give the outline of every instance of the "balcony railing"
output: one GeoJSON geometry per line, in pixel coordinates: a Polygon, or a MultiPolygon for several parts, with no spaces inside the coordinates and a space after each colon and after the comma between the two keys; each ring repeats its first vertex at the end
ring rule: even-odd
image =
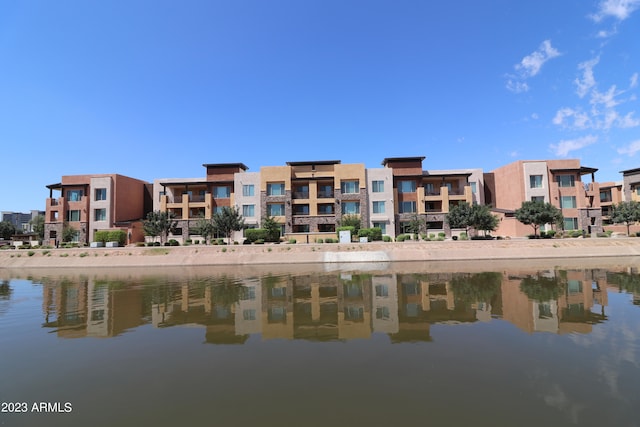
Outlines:
{"type": "Polygon", "coordinates": [[[439,196],[441,193],[439,189],[433,190],[426,190],[425,188],[425,196],[439,196]]]}
{"type": "Polygon", "coordinates": [[[318,198],[334,198],[334,191],[318,191],[318,198]]]}
{"type": "Polygon", "coordinates": [[[59,204],[59,200],[57,199],[51,198],[50,201],[50,206],[58,206],[59,204]]]}
{"type": "Polygon", "coordinates": [[[309,192],[307,191],[294,191],[293,194],[293,198],[296,199],[309,199],[309,192]]]}

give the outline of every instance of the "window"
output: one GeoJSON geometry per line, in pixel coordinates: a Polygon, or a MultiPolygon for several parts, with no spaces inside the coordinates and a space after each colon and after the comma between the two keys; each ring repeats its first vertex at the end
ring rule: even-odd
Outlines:
{"type": "Polygon", "coordinates": [[[284,183],[268,183],[267,186],[267,195],[270,196],[280,196],[285,195],[285,188],[284,183]]]}
{"type": "Polygon", "coordinates": [[[342,181],[341,184],[341,192],[344,194],[355,194],[359,193],[359,181],[357,180],[351,180],[349,181],[342,181]]]}
{"type": "Polygon", "coordinates": [[[217,186],[215,187],[214,188],[214,198],[229,198],[230,196],[230,187],[228,186],[217,186]]]}
{"type": "Polygon", "coordinates": [[[293,196],[294,198],[303,199],[308,199],[309,197],[309,186],[307,185],[299,185],[294,188],[294,192],[293,196]]]}
{"type": "Polygon", "coordinates": [[[242,208],[242,213],[243,217],[254,217],[255,215],[255,205],[243,205],[242,208]]]}
{"type": "Polygon", "coordinates": [[[318,204],[318,214],[321,215],[330,215],[334,214],[334,204],[318,204]]]}
{"type": "Polygon", "coordinates": [[[576,197],[574,196],[561,196],[560,201],[560,207],[561,209],[572,208],[576,208],[576,197]]]}
{"type": "Polygon", "coordinates": [[[106,188],[98,188],[96,189],[95,190],[95,200],[98,201],[106,200],[107,191],[106,188]]]}
{"type": "Polygon", "coordinates": [[[383,235],[386,234],[386,223],[384,222],[373,222],[373,227],[377,227],[381,229],[381,232],[383,235]]]}
{"type": "Polygon", "coordinates": [[[435,187],[434,183],[427,183],[424,185],[425,195],[437,195],[440,193],[439,192],[435,187]]]}
{"type": "Polygon", "coordinates": [[[567,230],[576,230],[578,229],[578,225],[577,218],[566,218],[565,216],[564,221],[564,229],[567,230]]]}
{"type": "Polygon", "coordinates": [[[416,182],[414,181],[399,181],[398,184],[398,192],[401,193],[411,193],[416,191],[416,182]]]}
{"type": "Polygon", "coordinates": [[[378,180],[372,182],[372,192],[384,192],[384,181],[378,180]]]}
{"type": "Polygon", "coordinates": [[[385,306],[381,306],[383,307],[377,307],[376,310],[376,319],[381,320],[389,320],[390,318],[390,312],[389,307],[385,306]]]}
{"type": "Polygon", "coordinates": [[[383,201],[373,201],[373,213],[376,214],[381,214],[385,213],[385,202],[383,201]]]}
{"type": "Polygon", "coordinates": [[[611,190],[606,190],[608,191],[601,191],[600,194],[600,201],[603,202],[611,202],[612,200],[611,194],[611,190]]]}
{"type": "Polygon", "coordinates": [[[67,213],[67,221],[71,222],[75,222],[80,221],[80,210],[69,210],[67,213]]]}
{"type": "Polygon", "coordinates": [[[298,204],[294,205],[293,210],[294,215],[309,215],[309,205],[307,204],[298,204]]]}
{"type": "Polygon", "coordinates": [[[254,185],[250,184],[251,185],[243,185],[242,188],[242,192],[243,196],[248,197],[254,196],[254,185]]]}
{"type": "Polygon", "coordinates": [[[360,202],[343,202],[342,205],[342,214],[359,214],[360,212],[360,202]]]}
{"type": "Polygon", "coordinates": [[[578,280],[568,280],[568,292],[570,295],[575,294],[582,293],[582,282],[578,280]]]}
{"type": "Polygon", "coordinates": [[[389,296],[389,292],[388,287],[387,285],[382,284],[380,285],[376,285],[375,288],[375,295],[378,297],[387,297],[389,296]]]}
{"type": "Polygon", "coordinates": [[[81,190],[69,190],[67,193],[67,197],[68,201],[80,201],[83,196],[83,191],[81,190]]]}
{"type": "Polygon", "coordinates": [[[542,188],[543,175],[531,175],[529,176],[530,180],[530,188],[542,188]]]}
{"type": "Polygon", "coordinates": [[[573,175],[559,175],[557,178],[558,186],[561,187],[574,187],[575,185],[575,176],[573,175]]]}
{"type": "Polygon", "coordinates": [[[416,202],[414,201],[404,201],[400,203],[399,204],[399,213],[415,213],[416,211],[416,202]]]}
{"type": "Polygon", "coordinates": [[[471,188],[472,194],[477,194],[477,183],[475,182],[470,182],[469,184],[471,188]]]}
{"type": "Polygon", "coordinates": [[[285,209],[284,204],[268,204],[267,207],[267,215],[270,216],[284,216],[285,214],[285,209]]]}
{"type": "Polygon", "coordinates": [[[213,208],[213,212],[214,214],[218,213],[222,213],[224,207],[220,206],[216,206],[213,208]]]}
{"type": "Polygon", "coordinates": [[[243,310],[243,320],[256,320],[256,310],[254,309],[247,309],[243,310]]]}
{"type": "Polygon", "coordinates": [[[166,196],[166,191],[160,191],[159,194],[159,199],[160,203],[162,201],[164,196],[166,196]]]}
{"type": "Polygon", "coordinates": [[[310,231],[310,227],[309,224],[303,224],[301,225],[294,225],[293,228],[293,232],[296,233],[307,233],[310,231]]]}
{"type": "Polygon", "coordinates": [[[544,203],[545,201],[545,200],[544,196],[532,196],[531,199],[532,202],[539,202],[544,203]]]}
{"type": "Polygon", "coordinates": [[[321,232],[335,232],[335,224],[318,224],[318,231],[321,232]]]}
{"type": "Polygon", "coordinates": [[[640,186],[636,187],[635,188],[636,195],[640,196],[640,186]]]}
{"type": "Polygon", "coordinates": [[[106,221],[106,209],[102,208],[104,209],[95,209],[94,212],[94,220],[97,221],[106,221]]]}
{"type": "Polygon", "coordinates": [[[322,185],[318,185],[318,193],[317,197],[320,198],[333,198],[334,196],[333,187],[332,185],[324,184],[320,184],[322,185]]]}

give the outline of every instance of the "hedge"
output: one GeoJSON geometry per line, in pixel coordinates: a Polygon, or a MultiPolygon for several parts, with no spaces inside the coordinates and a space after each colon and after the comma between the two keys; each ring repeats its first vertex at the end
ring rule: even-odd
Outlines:
{"type": "Polygon", "coordinates": [[[375,227],[371,228],[361,228],[358,232],[358,237],[367,237],[369,242],[370,241],[381,241],[382,239],[382,231],[380,227],[375,227]]]}
{"type": "Polygon", "coordinates": [[[119,243],[119,245],[125,245],[127,237],[127,232],[123,230],[102,230],[100,231],[96,231],[94,237],[94,241],[105,243],[114,241],[119,243]]]}

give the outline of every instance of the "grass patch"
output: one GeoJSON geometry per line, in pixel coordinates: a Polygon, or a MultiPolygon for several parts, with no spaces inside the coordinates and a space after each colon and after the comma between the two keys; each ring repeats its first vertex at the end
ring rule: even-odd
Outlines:
{"type": "Polygon", "coordinates": [[[149,249],[143,253],[146,255],[165,255],[169,254],[169,250],[166,249],[161,247],[156,247],[149,249]]]}

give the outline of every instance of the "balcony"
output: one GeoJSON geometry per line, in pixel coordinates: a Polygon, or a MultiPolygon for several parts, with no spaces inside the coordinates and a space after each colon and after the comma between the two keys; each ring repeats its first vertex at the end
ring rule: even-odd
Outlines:
{"type": "Polygon", "coordinates": [[[294,191],[292,195],[293,199],[309,199],[309,192],[307,191],[294,191]]]}
{"type": "Polygon", "coordinates": [[[331,191],[322,190],[318,191],[318,198],[334,198],[334,191],[331,191]]]}

